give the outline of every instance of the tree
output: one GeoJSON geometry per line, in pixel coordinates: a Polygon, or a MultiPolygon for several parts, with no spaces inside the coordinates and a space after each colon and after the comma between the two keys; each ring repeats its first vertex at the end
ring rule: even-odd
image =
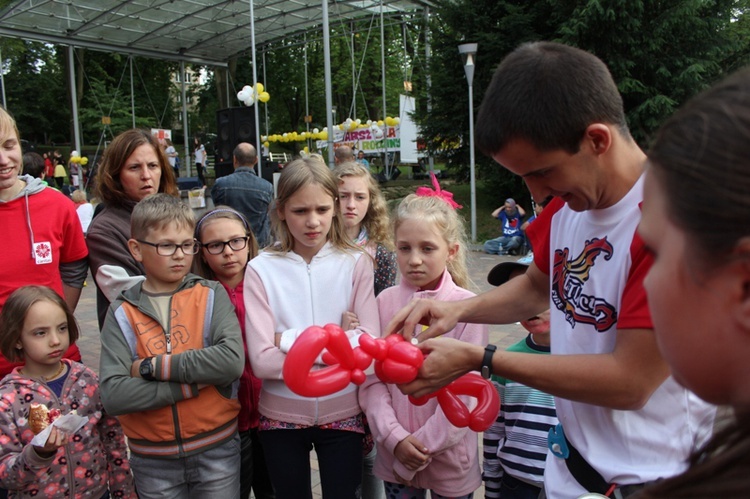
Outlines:
{"type": "Polygon", "coordinates": [[[571,12],[564,18],[559,18],[558,32],[560,41],[589,50],[607,63],[623,96],[631,133],[642,146],[647,147],[651,134],[686,100],[712,83],[727,70],[726,60],[741,49],[729,30],[735,0],[662,0],[658,1],[626,0],[606,2],[592,0],[583,3],[570,0],[565,10],[571,12]]]}
{"type": "Polygon", "coordinates": [[[67,118],[64,107],[59,106],[59,102],[65,102],[65,86],[62,69],[55,58],[54,47],[43,43],[9,39],[2,39],[3,61],[7,70],[4,76],[8,109],[14,116],[22,137],[34,144],[44,144],[54,142],[64,142],[66,138],[67,118]]]}
{"type": "MultiPolygon", "coordinates": [[[[464,177],[468,164],[468,122],[467,101],[461,95],[466,84],[456,46],[463,42],[479,42],[474,86],[475,105],[479,103],[497,65],[508,52],[523,42],[542,40],[558,41],[576,46],[596,54],[608,64],[623,95],[627,115],[634,137],[644,146],[661,122],[689,97],[702,89],[747,58],[749,38],[740,36],[745,25],[744,10],[736,7],[740,2],[729,0],[550,0],[535,2],[479,0],[438,0],[430,31],[441,35],[433,39],[434,54],[432,62],[432,113],[426,111],[427,94],[423,94],[417,118],[431,153],[444,155],[450,167],[464,177]]],[[[479,155],[477,163],[480,172],[499,189],[512,191],[515,180],[501,169],[490,167],[490,160],[479,155]]]]}

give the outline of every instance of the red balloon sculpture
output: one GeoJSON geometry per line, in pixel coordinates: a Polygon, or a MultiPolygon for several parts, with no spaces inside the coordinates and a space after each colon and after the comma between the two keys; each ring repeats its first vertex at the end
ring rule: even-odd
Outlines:
{"type": "MultiPolygon", "coordinates": [[[[400,335],[394,334],[384,338],[374,338],[366,334],[359,336],[359,347],[352,349],[346,334],[338,325],[329,324],[323,327],[315,326],[308,327],[297,339],[287,354],[283,369],[284,381],[293,392],[306,397],[318,397],[332,394],[346,387],[350,382],[360,385],[366,380],[365,371],[374,359],[376,376],[385,383],[403,384],[415,380],[424,359],[422,352],[400,335]],[[329,366],[316,370],[312,370],[319,356],[329,366]]],[[[476,374],[470,373],[459,378],[434,393],[419,398],[409,397],[410,401],[416,405],[424,405],[430,398],[435,397],[449,421],[456,427],[468,427],[478,433],[489,428],[496,418],[500,407],[499,396],[491,383],[476,374]],[[477,407],[470,412],[458,395],[467,395],[478,399],[477,407]]]]}
{"type": "Polygon", "coordinates": [[[460,377],[438,391],[419,398],[409,396],[409,400],[416,405],[422,406],[431,398],[436,396],[440,405],[449,421],[456,427],[467,427],[476,432],[481,432],[489,428],[497,417],[500,407],[499,397],[493,385],[477,374],[469,373],[460,377]],[[468,395],[478,399],[478,406],[471,413],[457,395],[468,395]]]}
{"type": "Polygon", "coordinates": [[[306,397],[320,397],[334,393],[344,388],[351,382],[361,386],[366,377],[364,371],[371,363],[372,358],[357,349],[353,350],[345,333],[340,327],[334,324],[329,324],[324,327],[312,326],[306,329],[296,340],[286,357],[283,368],[283,379],[291,391],[306,397]],[[314,364],[324,348],[327,349],[326,362],[331,365],[319,370],[312,370],[314,364]]]}

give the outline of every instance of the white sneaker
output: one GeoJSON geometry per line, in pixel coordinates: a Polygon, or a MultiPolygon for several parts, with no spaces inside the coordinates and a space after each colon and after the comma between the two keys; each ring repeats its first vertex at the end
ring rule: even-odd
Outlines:
{"type": "Polygon", "coordinates": [[[533,261],[533,254],[531,251],[528,255],[517,260],[517,262],[523,264],[527,265],[532,263],[533,261]]]}

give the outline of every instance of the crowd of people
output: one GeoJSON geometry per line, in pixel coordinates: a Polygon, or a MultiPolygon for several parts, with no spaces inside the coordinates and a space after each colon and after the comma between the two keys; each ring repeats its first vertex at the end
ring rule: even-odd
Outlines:
{"type": "MultiPolygon", "coordinates": [[[[529,244],[533,252],[525,261],[500,263],[487,278],[494,288],[477,296],[468,275],[465,225],[449,192],[423,187],[400,201],[391,214],[368,165],[356,160],[350,148],[337,148],[335,168],[314,153],[291,161],[281,172],[276,189],[257,175],[255,147],[237,144],[233,174],[216,184],[215,206],[199,218],[179,196],[173,152],[145,130],[125,130],[108,145],[97,171],[95,211],[81,188],[74,202],[44,182],[60,166],[53,157],[23,156],[15,120],[0,107],[0,218],[10,240],[0,278],[0,487],[12,497],[91,497],[312,498],[310,451],[316,451],[323,498],[472,498],[484,480],[486,498],[576,498],[592,493],[605,497],[742,497],[750,493],[750,431],[749,334],[750,176],[750,70],[739,71],[695,97],[661,127],[650,150],[644,152],[629,134],[621,96],[605,64],[590,53],[555,42],[523,43],[503,59],[486,92],[477,117],[477,146],[500,165],[526,182],[535,211],[524,223],[525,210],[511,197],[491,215],[501,221],[502,237],[485,243],[485,252],[507,255],[529,244]],[[285,360],[308,327],[339,325],[349,342],[398,334],[420,349],[425,358],[414,381],[395,385],[370,372],[361,387],[353,383],[317,398],[300,395],[285,382],[285,360]],[[435,397],[415,406],[411,398],[427,395],[474,370],[495,384],[502,402],[494,425],[484,433],[481,457],[477,432],[455,427],[435,397]],[[99,366],[89,366],[75,345],[82,332],[73,316],[89,270],[96,284],[101,356],[99,366]],[[520,321],[529,336],[505,351],[488,342],[488,325],[520,321]],[[35,436],[30,423],[41,409],[64,417],[35,436]],[[714,435],[716,406],[729,406],[728,419],[714,435]]],[[[193,157],[202,183],[206,149],[196,139],[193,157]]],[[[81,187],[83,171],[70,169],[70,185],[81,187]]],[[[331,363],[330,351],[316,358],[317,369],[331,363]]]]}

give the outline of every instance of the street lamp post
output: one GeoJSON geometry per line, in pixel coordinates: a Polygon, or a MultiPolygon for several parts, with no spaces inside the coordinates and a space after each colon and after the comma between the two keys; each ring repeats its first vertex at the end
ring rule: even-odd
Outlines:
{"type": "Polygon", "coordinates": [[[472,242],[476,242],[476,199],[475,166],[474,133],[473,98],[473,80],[477,47],[477,43],[468,43],[457,46],[463,60],[465,73],[468,85],[469,97],[469,125],[470,147],[470,184],[471,206],[471,238],[472,242]]]}

